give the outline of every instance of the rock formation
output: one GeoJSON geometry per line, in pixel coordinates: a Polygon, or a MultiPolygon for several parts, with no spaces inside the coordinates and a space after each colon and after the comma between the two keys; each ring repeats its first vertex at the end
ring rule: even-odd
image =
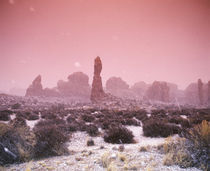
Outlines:
{"type": "Polygon", "coordinates": [[[210,106],[210,82],[209,80],[207,85],[208,91],[208,103],[210,106]]]}
{"type": "Polygon", "coordinates": [[[197,81],[198,87],[198,93],[199,101],[200,105],[203,105],[204,101],[203,92],[203,84],[201,79],[198,79],[198,83],[197,81]]]}
{"type": "Polygon", "coordinates": [[[93,79],[91,92],[91,96],[90,98],[92,102],[97,102],[104,98],[105,96],[105,94],[103,90],[101,77],[100,74],[102,70],[102,63],[100,57],[96,57],[94,63],[94,75],[93,79]]]}
{"type": "Polygon", "coordinates": [[[147,90],[149,86],[149,84],[147,84],[143,81],[140,81],[136,83],[132,86],[130,87],[132,88],[130,88],[133,93],[134,93],[137,99],[142,99],[145,94],[145,93],[147,90]]]}
{"type": "Polygon", "coordinates": [[[73,98],[77,97],[82,98],[89,98],[90,94],[90,87],[89,82],[88,84],[89,79],[87,75],[81,72],[76,72],[68,76],[68,81],[61,81],[63,80],[58,81],[57,86],[58,87],[51,88],[47,88],[43,89],[41,83],[41,77],[40,75],[37,77],[36,78],[26,91],[26,96],[34,96],[53,97],[69,97],[73,98]]]}
{"type": "Polygon", "coordinates": [[[123,80],[119,77],[112,77],[108,79],[106,83],[106,89],[109,91],[115,91],[117,89],[129,89],[129,85],[123,80]]]}
{"type": "Polygon", "coordinates": [[[26,96],[42,96],[43,90],[41,82],[41,75],[38,75],[33,81],[31,85],[30,85],[26,91],[26,96]]]}
{"type": "Polygon", "coordinates": [[[129,88],[129,85],[123,80],[119,77],[112,77],[108,79],[106,83],[106,91],[110,93],[115,96],[125,98],[130,98],[132,97],[132,93],[129,88]]]}
{"type": "Polygon", "coordinates": [[[58,91],[60,92],[61,96],[74,96],[89,97],[90,95],[90,86],[88,82],[89,82],[89,77],[85,74],[81,72],[76,72],[68,76],[68,81],[61,81],[63,80],[58,81],[57,86],[58,91]]]}
{"type": "Polygon", "coordinates": [[[146,93],[146,96],[151,100],[155,100],[165,102],[169,102],[169,87],[166,82],[163,82],[155,81],[148,89],[146,93]]]}

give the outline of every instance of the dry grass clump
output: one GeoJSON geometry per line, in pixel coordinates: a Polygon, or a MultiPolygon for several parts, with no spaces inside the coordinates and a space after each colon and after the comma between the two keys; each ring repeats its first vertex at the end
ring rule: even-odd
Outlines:
{"type": "Polygon", "coordinates": [[[210,137],[210,123],[206,121],[202,121],[202,123],[190,129],[188,129],[182,132],[182,134],[184,138],[181,138],[176,141],[167,141],[164,145],[164,151],[166,154],[164,161],[165,166],[166,165],[172,165],[176,164],[180,166],[185,168],[188,167],[197,167],[202,169],[203,170],[208,170],[210,167],[210,137]]]}
{"type": "Polygon", "coordinates": [[[139,149],[139,152],[148,152],[151,148],[151,146],[149,145],[145,146],[141,146],[139,149]]]}

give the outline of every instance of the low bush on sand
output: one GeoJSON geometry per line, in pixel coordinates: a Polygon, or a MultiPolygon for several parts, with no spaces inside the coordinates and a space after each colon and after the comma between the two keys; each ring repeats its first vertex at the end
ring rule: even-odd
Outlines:
{"type": "Polygon", "coordinates": [[[104,137],[104,141],[110,143],[115,144],[134,143],[134,139],[132,138],[134,137],[131,131],[126,128],[122,126],[112,126],[114,127],[110,127],[106,132],[104,137]]]}
{"type": "Polygon", "coordinates": [[[178,134],[180,132],[180,128],[178,126],[170,124],[167,123],[162,120],[159,120],[151,119],[144,122],[143,126],[143,130],[144,136],[151,137],[167,137],[174,134],[178,134]]]}

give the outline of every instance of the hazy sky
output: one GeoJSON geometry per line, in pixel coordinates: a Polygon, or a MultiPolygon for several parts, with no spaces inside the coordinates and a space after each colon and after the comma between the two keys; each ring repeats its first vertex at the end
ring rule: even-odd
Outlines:
{"type": "Polygon", "coordinates": [[[38,74],[41,74],[44,87],[54,87],[59,79],[66,80],[68,75],[76,71],[81,71],[89,75],[91,85],[93,72],[93,61],[96,56],[100,56],[102,60],[103,66],[102,75],[104,84],[107,79],[112,76],[119,76],[131,85],[136,82],[143,81],[150,83],[156,80],[162,80],[177,83],[180,88],[184,88],[190,83],[196,81],[199,77],[205,81],[210,80],[210,0],[0,0],[0,90],[7,90],[13,87],[19,87],[26,88],[38,74]]]}

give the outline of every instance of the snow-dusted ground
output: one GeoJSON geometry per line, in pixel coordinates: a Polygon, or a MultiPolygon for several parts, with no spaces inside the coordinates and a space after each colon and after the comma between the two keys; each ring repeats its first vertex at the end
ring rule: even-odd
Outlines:
{"type": "Polygon", "coordinates": [[[135,144],[124,144],[125,148],[123,152],[118,151],[120,145],[105,143],[102,137],[93,137],[95,145],[93,146],[87,146],[86,144],[88,139],[90,139],[89,135],[83,132],[77,132],[72,134],[71,141],[67,143],[69,149],[71,154],[67,156],[61,156],[53,157],[38,161],[32,161],[28,163],[14,164],[4,169],[6,170],[17,171],[33,170],[40,171],[46,170],[67,171],[104,171],[108,168],[104,168],[102,164],[102,155],[108,152],[112,155],[116,157],[113,163],[114,167],[109,171],[120,170],[137,170],[142,171],[146,170],[163,171],[199,171],[199,169],[193,168],[183,169],[178,166],[164,166],[163,161],[164,155],[159,153],[155,147],[159,145],[164,143],[165,138],[152,138],[144,137],[143,134],[142,127],[128,126],[127,128],[132,131],[136,142],[135,144]],[[141,152],[139,151],[140,147],[148,145],[152,147],[147,150],[149,151],[141,152]],[[116,156],[124,156],[126,160],[121,162],[116,156]]]}

